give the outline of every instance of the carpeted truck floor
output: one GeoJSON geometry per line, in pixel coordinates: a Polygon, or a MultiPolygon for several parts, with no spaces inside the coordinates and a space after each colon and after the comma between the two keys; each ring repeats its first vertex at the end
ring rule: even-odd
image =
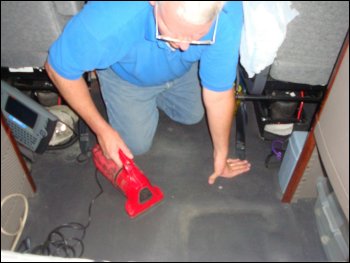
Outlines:
{"type": "MultiPolygon", "coordinates": [[[[151,151],[134,159],[153,184],[160,186],[165,194],[164,201],[136,219],[130,220],[124,210],[125,197],[108,182],[99,176],[104,192],[95,202],[92,211],[92,220],[84,238],[85,251],[83,257],[98,260],[125,261],[320,261],[326,260],[319,237],[313,212],[314,200],[299,201],[295,204],[284,204],[280,202],[281,194],[277,176],[279,167],[266,169],[263,162],[270,151],[270,143],[259,138],[252,106],[248,104],[249,124],[247,130],[247,144],[246,157],[253,164],[250,172],[230,180],[219,178],[213,186],[208,185],[207,180],[213,169],[211,141],[205,119],[198,124],[190,126],[177,124],[161,113],[158,128],[151,151]]],[[[78,143],[65,150],[48,152],[38,157],[32,168],[32,175],[37,186],[37,194],[30,201],[30,212],[23,237],[30,236],[33,246],[42,243],[50,231],[59,225],[74,221],[84,224],[88,223],[88,209],[90,202],[99,191],[94,175],[94,166],[91,159],[84,163],[78,163],[75,159],[79,152],[78,143]]],[[[233,155],[233,134],[231,146],[233,155]]]]}

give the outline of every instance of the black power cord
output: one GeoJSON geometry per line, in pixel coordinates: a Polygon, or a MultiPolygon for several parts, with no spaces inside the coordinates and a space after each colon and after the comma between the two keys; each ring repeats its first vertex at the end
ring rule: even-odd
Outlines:
{"type": "MultiPolygon", "coordinates": [[[[84,134],[82,135],[81,132],[80,128],[79,128],[77,133],[76,128],[73,128],[71,127],[66,123],[60,120],[58,122],[62,123],[63,124],[73,132],[73,137],[67,142],[61,145],[52,146],[48,146],[48,147],[47,151],[52,151],[65,149],[73,145],[76,141],[80,140],[82,136],[87,140],[88,142],[87,134],[84,134]]],[[[77,156],[76,161],[80,164],[85,163],[91,156],[91,150],[90,148],[88,152],[84,150],[88,150],[87,148],[83,150],[82,150],[80,154],[77,156]]]]}
{"type": "Polygon", "coordinates": [[[31,243],[30,238],[24,239],[17,250],[17,252],[28,253],[40,255],[46,255],[64,257],[81,257],[84,252],[84,248],[83,239],[85,238],[86,230],[90,225],[92,218],[92,208],[95,202],[100,196],[104,192],[102,187],[98,179],[98,172],[95,168],[95,179],[100,191],[98,193],[91,201],[89,206],[88,215],[89,215],[88,222],[85,226],[82,224],[77,222],[73,222],[66,224],[61,225],[57,227],[49,233],[46,239],[42,244],[35,247],[31,248],[31,243]],[[81,233],[79,237],[67,237],[67,233],[72,231],[77,231],[81,233]]]}

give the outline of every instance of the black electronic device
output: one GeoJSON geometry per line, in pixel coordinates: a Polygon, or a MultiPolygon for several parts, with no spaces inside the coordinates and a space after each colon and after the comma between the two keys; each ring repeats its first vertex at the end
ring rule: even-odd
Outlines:
{"type": "Polygon", "coordinates": [[[58,118],[47,110],[41,105],[15,88],[3,81],[1,81],[1,107],[2,113],[16,140],[23,145],[35,152],[40,153],[44,152],[47,148],[50,141],[55,130],[58,118]]]}

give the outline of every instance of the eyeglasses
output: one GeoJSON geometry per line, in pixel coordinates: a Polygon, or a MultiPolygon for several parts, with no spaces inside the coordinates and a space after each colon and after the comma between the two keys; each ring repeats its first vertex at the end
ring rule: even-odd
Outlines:
{"type": "Polygon", "coordinates": [[[158,4],[156,4],[155,7],[155,12],[156,32],[156,39],[170,42],[181,43],[185,43],[199,45],[210,45],[215,43],[217,27],[219,17],[219,13],[216,17],[215,25],[212,39],[210,40],[201,40],[195,41],[197,40],[191,40],[179,39],[166,36],[163,36],[159,34],[158,25],[158,18],[157,20],[158,15],[157,10],[158,4]]]}

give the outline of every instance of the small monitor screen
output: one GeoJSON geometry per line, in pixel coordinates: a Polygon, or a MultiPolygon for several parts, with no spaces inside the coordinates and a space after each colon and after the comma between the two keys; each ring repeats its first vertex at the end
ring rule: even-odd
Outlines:
{"type": "Polygon", "coordinates": [[[11,97],[9,97],[6,104],[5,109],[6,113],[7,112],[17,119],[33,129],[37,119],[38,115],[33,111],[18,101],[11,97]]]}

